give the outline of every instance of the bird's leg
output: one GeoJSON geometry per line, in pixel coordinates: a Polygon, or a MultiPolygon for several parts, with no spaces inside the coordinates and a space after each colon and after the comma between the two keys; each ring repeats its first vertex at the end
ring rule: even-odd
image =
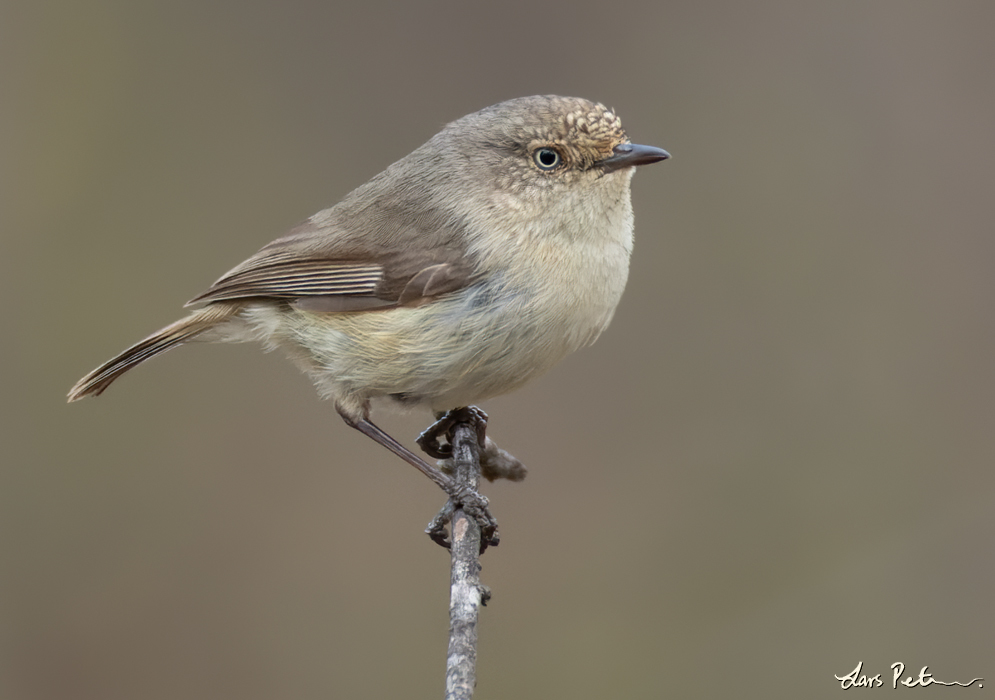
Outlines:
{"type": "MultiPolygon", "coordinates": [[[[497,529],[497,522],[489,512],[487,499],[474,490],[462,487],[453,479],[429,464],[406,448],[364,416],[357,418],[340,410],[340,415],[347,424],[363,433],[416,468],[447,493],[453,503],[460,505],[481,527],[483,541],[496,545],[498,540],[497,529]]],[[[443,520],[436,526],[427,531],[431,538],[442,546],[448,546],[443,527],[448,520],[443,520]]],[[[436,523],[442,514],[441,512],[432,522],[436,523]]]]}
{"type": "MultiPolygon", "coordinates": [[[[442,416],[419,436],[417,442],[429,455],[445,458],[452,462],[454,435],[455,426],[459,423],[469,423],[474,429],[479,447],[477,464],[480,468],[487,443],[486,433],[487,415],[478,407],[465,407],[451,410],[442,416]],[[439,438],[444,435],[449,444],[442,445],[439,438]]],[[[449,543],[445,527],[452,519],[455,509],[460,506],[460,499],[452,497],[429,524],[426,531],[432,539],[441,545],[448,547],[449,543]]],[[[500,542],[496,527],[496,521],[484,522],[471,511],[466,511],[481,525],[481,553],[488,546],[495,546],[500,542]]],[[[467,510],[465,498],[470,494],[484,502],[483,513],[489,516],[486,507],[487,499],[476,491],[477,476],[473,477],[472,483],[465,483],[457,473],[456,484],[463,497],[463,509],[467,510]]]]}
{"type": "Polygon", "coordinates": [[[437,420],[420,434],[416,440],[424,452],[437,459],[446,459],[452,456],[452,428],[456,422],[465,421],[472,422],[477,433],[479,446],[483,450],[486,445],[486,431],[488,416],[483,410],[475,406],[466,407],[453,409],[441,415],[437,415],[437,420]],[[442,436],[446,437],[450,444],[443,444],[439,441],[442,436]]]}
{"type": "Polygon", "coordinates": [[[366,418],[355,420],[342,416],[346,423],[371,438],[420,471],[443,490],[450,494],[455,488],[455,482],[449,477],[436,468],[430,465],[398,442],[383,430],[366,418]]]}

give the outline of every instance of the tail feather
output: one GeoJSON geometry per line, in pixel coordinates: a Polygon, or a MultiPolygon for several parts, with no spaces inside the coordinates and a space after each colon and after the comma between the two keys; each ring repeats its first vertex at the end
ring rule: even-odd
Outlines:
{"type": "Polygon", "coordinates": [[[98,396],[117,378],[136,365],[175,346],[190,340],[234,315],[240,309],[240,305],[217,303],[201,309],[147,337],[89,373],[74,385],[68,395],[68,401],[72,402],[90,395],[98,396]]]}

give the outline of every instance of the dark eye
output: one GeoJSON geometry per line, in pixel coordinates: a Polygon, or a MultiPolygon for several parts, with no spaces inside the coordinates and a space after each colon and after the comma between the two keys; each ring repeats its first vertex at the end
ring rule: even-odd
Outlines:
{"type": "Polygon", "coordinates": [[[561,157],[558,151],[552,148],[546,147],[536,149],[533,154],[533,160],[538,167],[543,170],[551,170],[557,167],[561,162],[561,157]]]}

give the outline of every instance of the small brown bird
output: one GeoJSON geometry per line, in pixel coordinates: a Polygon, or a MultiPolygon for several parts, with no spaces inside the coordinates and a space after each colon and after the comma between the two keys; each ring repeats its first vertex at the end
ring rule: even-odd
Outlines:
{"type": "Polygon", "coordinates": [[[82,378],[69,392],[69,401],[100,394],[121,374],[147,359],[188,341],[260,341],[267,349],[280,348],[313,379],[321,395],[331,400],[344,420],[415,466],[467,506],[487,504],[477,494],[454,493],[454,482],[369,421],[373,398],[427,406],[438,414],[513,390],[544,372],[570,352],[593,342],[609,323],[626,283],[633,233],[629,182],[636,166],[661,161],[670,155],[659,148],[631,144],[615,113],[602,105],[578,98],[535,96],[506,101],[453,121],[428,142],[346,196],[340,203],[316,214],[242,263],[189,303],[201,307],[131,347],[82,378]]]}

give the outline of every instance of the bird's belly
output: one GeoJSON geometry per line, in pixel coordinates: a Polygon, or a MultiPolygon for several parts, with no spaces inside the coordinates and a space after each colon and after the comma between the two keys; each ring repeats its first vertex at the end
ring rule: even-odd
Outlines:
{"type": "Polygon", "coordinates": [[[334,400],[364,403],[372,398],[391,396],[409,404],[425,404],[437,411],[477,402],[512,390],[544,372],[569,353],[593,341],[609,321],[621,291],[594,301],[551,292],[558,286],[553,282],[525,292],[492,281],[471,287],[419,307],[344,314],[323,314],[275,309],[268,305],[253,306],[246,312],[264,342],[285,347],[310,375],[323,395],[334,400]]]}

